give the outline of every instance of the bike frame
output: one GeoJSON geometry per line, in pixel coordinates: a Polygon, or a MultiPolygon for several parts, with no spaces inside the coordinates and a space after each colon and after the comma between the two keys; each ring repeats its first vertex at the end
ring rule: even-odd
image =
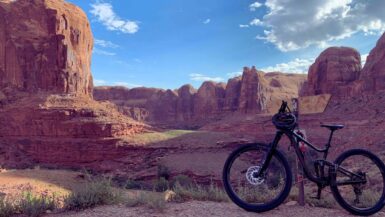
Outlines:
{"type": "Polygon", "coordinates": [[[272,143],[271,144],[270,149],[266,157],[265,162],[262,167],[259,173],[262,174],[266,170],[273,155],[278,146],[280,140],[285,134],[290,140],[291,144],[294,148],[299,161],[303,168],[305,177],[309,179],[309,180],[322,186],[335,185],[343,185],[362,184],[366,182],[365,176],[352,172],[332,162],[326,160],[334,131],[332,130],[329,137],[328,142],[324,148],[319,148],[315,146],[293,130],[278,130],[272,143]],[[304,143],[314,150],[320,153],[324,153],[323,158],[319,160],[325,165],[329,167],[329,174],[328,178],[315,176],[310,172],[310,168],[305,164],[305,158],[299,146],[299,141],[304,143]],[[351,178],[350,180],[338,181],[331,183],[336,179],[331,179],[331,175],[335,177],[337,171],[351,178]],[[352,177],[356,177],[359,178],[353,181],[352,177]]]}

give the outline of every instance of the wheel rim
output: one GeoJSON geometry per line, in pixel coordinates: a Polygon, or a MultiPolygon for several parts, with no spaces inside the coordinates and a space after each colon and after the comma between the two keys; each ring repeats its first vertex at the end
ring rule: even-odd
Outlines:
{"type": "MultiPolygon", "coordinates": [[[[338,194],[346,205],[355,210],[360,211],[367,211],[372,209],[382,204],[385,197],[385,180],[384,171],[382,171],[380,166],[378,162],[366,155],[362,154],[354,154],[349,156],[342,160],[339,165],[345,169],[353,172],[358,174],[362,177],[365,177],[366,183],[363,183],[351,185],[337,185],[338,194]]],[[[337,184],[344,181],[359,180],[363,180],[362,178],[354,177],[350,177],[340,171],[337,171],[336,178],[337,184]]]]}
{"type": "Polygon", "coordinates": [[[251,148],[241,152],[232,159],[227,170],[227,181],[230,193],[240,201],[245,204],[257,206],[262,205],[267,205],[272,203],[278,199],[284,190],[287,177],[285,168],[283,163],[274,155],[270,162],[269,166],[264,174],[260,176],[257,175],[267,154],[266,149],[260,148],[251,148]]]}

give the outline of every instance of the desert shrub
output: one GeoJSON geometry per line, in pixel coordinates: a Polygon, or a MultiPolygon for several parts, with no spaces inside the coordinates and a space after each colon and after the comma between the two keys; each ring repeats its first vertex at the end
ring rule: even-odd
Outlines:
{"type": "Polygon", "coordinates": [[[169,182],[163,177],[159,178],[159,179],[155,181],[154,186],[154,190],[158,192],[163,192],[167,190],[168,188],[169,190],[169,182]]]}
{"type": "Polygon", "coordinates": [[[14,205],[10,202],[5,199],[5,197],[0,197],[0,217],[8,217],[13,215],[16,211],[16,209],[14,205]]]}
{"type": "Polygon", "coordinates": [[[172,189],[175,193],[174,201],[178,202],[182,202],[188,200],[212,201],[221,202],[229,201],[227,194],[226,194],[222,188],[220,188],[213,184],[211,184],[208,186],[203,186],[196,184],[195,184],[188,186],[183,186],[178,183],[176,183],[174,187],[172,189]]]}
{"type": "Polygon", "coordinates": [[[157,175],[159,179],[162,178],[166,179],[167,180],[168,180],[170,176],[170,172],[169,168],[163,165],[158,165],[157,175]]]}
{"type": "Polygon", "coordinates": [[[143,189],[144,187],[143,183],[142,182],[130,179],[128,179],[125,184],[124,188],[129,189],[143,189]]]}
{"type": "Polygon", "coordinates": [[[159,211],[164,211],[166,204],[166,202],[163,196],[163,195],[152,193],[148,192],[150,193],[141,193],[137,196],[130,196],[126,201],[126,206],[128,207],[132,207],[141,206],[143,205],[151,209],[153,209],[159,211]]]}
{"type": "Polygon", "coordinates": [[[112,187],[110,180],[104,179],[99,180],[95,180],[85,183],[82,187],[75,190],[71,193],[65,198],[65,208],[68,210],[81,210],[94,207],[98,205],[102,205],[113,204],[119,202],[121,197],[120,193],[112,187]]]}
{"type": "Polygon", "coordinates": [[[172,187],[174,187],[178,182],[181,186],[188,187],[193,185],[193,183],[192,179],[185,175],[178,175],[174,177],[173,178],[170,185],[172,187]]]}
{"type": "Polygon", "coordinates": [[[34,195],[32,192],[28,191],[22,194],[22,197],[19,202],[17,206],[19,210],[19,212],[31,217],[36,217],[40,216],[46,212],[48,210],[53,210],[57,208],[57,204],[56,200],[55,195],[50,196],[45,193],[44,193],[40,195],[34,195]]]}

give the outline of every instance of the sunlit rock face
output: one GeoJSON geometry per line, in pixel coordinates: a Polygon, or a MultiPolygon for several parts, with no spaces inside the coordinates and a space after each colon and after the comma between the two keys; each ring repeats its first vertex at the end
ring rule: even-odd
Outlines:
{"type": "Polygon", "coordinates": [[[310,66],[308,74],[308,80],[306,85],[304,89],[303,95],[333,94],[338,95],[345,95],[349,93],[343,93],[349,90],[348,86],[352,84],[359,79],[360,75],[361,67],[361,61],[360,54],[355,49],[346,47],[331,47],[322,52],[312,65],[310,66]]]}
{"type": "Polygon", "coordinates": [[[0,3],[0,89],[8,87],[17,89],[21,91],[32,92],[46,91],[47,92],[80,95],[91,97],[93,84],[90,69],[90,64],[93,45],[93,38],[88,20],[84,12],[79,8],[73,5],[60,0],[26,0],[8,1],[2,0],[0,3]]]}
{"type": "Polygon", "coordinates": [[[361,88],[365,91],[374,92],[380,90],[385,90],[385,32],[377,42],[376,46],[372,49],[367,58],[365,65],[362,70],[360,78],[363,82],[363,87],[361,88]]]}

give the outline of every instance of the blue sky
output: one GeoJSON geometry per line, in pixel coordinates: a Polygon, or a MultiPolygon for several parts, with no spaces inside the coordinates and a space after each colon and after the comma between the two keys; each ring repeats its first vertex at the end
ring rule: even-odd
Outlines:
{"type": "Polygon", "coordinates": [[[350,46],[356,48],[363,55],[367,54],[385,29],[385,7],[381,0],[268,0],[264,1],[248,0],[99,0],[85,1],[81,0],[68,0],[83,9],[90,20],[95,42],[92,63],[92,70],[95,85],[122,85],[130,87],[143,86],[175,89],[189,82],[197,88],[205,80],[224,81],[240,72],[243,66],[255,66],[261,70],[304,73],[321,51],[329,46],[350,46]]]}

